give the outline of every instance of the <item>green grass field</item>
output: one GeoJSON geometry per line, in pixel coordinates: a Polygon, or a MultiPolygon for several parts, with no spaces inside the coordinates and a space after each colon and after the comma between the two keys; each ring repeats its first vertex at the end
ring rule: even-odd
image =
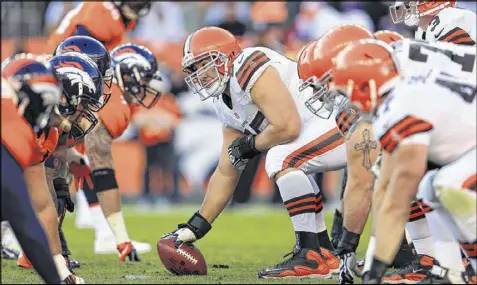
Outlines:
{"type": "MultiPolygon", "coordinates": [[[[75,270],[77,274],[85,279],[86,283],[100,284],[139,283],[147,284],[162,283],[215,283],[219,284],[232,283],[305,283],[338,284],[337,278],[330,280],[304,279],[270,280],[261,280],[256,277],[259,269],[275,264],[282,260],[282,256],[292,250],[295,240],[294,234],[290,219],[284,209],[278,210],[258,206],[246,209],[225,211],[215,222],[211,231],[206,237],[196,243],[205,257],[208,265],[208,276],[174,276],[164,268],[157,254],[156,243],[162,234],[174,230],[178,223],[185,222],[197,208],[176,209],[165,213],[142,213],[130,208],[125,209],[124,213],[130,235],[134,239],[140,241],[146,241],[152,244],[153,251],[140,255],[142,262],[138,263],[120,263],[116,255],[94,255],[93,246],[94,233],[92,229],[76,229],[74,225],[74,215],[67,215],[64,224],[64,231],[73,254],[72,258],[81,262],[81,268],[75,270]],[[227,264],[230,269],[216,269],[211,267],[215,264],[227,264]]],[[[37,283],[42,281],[33,270],[18,268],[15,261],[2,260],[1,284],[10,283],[37,283]]],[[[364,256],[369,236],[369,222],[359,243],[358,254],[360,258],[364,256]]],[[[329,230],[332,222],[332,211],[326,214],[326,222],[329,230]]]]}

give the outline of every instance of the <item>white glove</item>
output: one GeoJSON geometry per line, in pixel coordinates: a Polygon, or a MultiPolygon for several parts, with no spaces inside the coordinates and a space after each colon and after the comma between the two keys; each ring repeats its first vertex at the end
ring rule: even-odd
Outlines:
{"type": "Polygon", "coordinates": [[[356,255],[354,252],[350,252],[339,256],[340,258],[340,262],[339,283],[342,284],[354,284],[354,276],[361,277],[362,277],[362,273],[358,267],[357,264],[356,255]]]}
{"type": "Polygon", "coordinates": [[[185,243],[192,243],[196,241],[197,239],[196,235],[187,227],[183,227],[176,230],[174,232],[163,235],[162,238],[166,238],[172,236],[176,236],[175,246],[178,247],[182,244],[185,243]]]}

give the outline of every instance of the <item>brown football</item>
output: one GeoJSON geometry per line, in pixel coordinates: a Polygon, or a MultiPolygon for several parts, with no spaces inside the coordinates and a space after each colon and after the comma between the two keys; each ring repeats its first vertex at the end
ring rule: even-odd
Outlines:
{"type": "Polygon", "coordinates": [[[183,243],[177,249],[175,246],[176,236],[169,236],[160,239],[157,243],[157,249],[159,257],[164,266],[172,273],[178,275],[207,275],[207,266],[204,257],[195,245],[183,243]]]}

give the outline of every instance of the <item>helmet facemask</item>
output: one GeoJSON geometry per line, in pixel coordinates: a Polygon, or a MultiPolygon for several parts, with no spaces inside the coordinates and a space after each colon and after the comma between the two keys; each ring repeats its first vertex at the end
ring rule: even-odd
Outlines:
{"type": "Polygon", "coordinates": [[[202,101],[203,101],[211,97],[218,97],[223,93],[227,85],[229,78],[229,65],[228,67],[229,59],[224,54],[217,51],[210,51],[193,58],[189,58],[185,57],[183,61],[183,71],[189,75],[185,79],[185,81],[189,87],[194,93],[199,95],[202,101]],[[216,76],[210,81],[205,83],[201,81],[205,74],[208,78],[211,69],[216,76]],[[198,69],[193,66],[204,60],[210,60],[198,69]]]}
{"type": "Polygon", "coordinates": [[[102,100],[103,102],[103,106],[109,101],[112,91],[113,74],[114,72],[112,68],[111,67],[106,70],[104,75],[103,76],[103,80],[104,84],[103,89],[103,96],[102,100]]]}
{"type": "Polygon", "coordinates": [[[417,6],[417,1],[396,1],[396,3],[389,7],[391,18],[394,24],[404,22],[406,25],[411,27],[419,25],[420,15],[417,6]]]}
{"type": "Polygon", "coordinates": [[[331,81],[331,71],[327,71],[321,78],[317,79],[316,76],[311,77],[307,80],[302,83],[299,88],[300,92],[304,90],[305,88],[310,87],[314,90],[312,96],[305,101],[305,106],[315,115],[323,119],[328,119],[332,114],[335,107],[335,96],[332,96],[328,85],[331,81]]]}

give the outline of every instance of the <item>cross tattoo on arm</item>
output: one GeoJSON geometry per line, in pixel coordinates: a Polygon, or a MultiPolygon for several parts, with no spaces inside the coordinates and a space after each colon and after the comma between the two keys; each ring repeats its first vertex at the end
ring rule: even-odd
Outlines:
{"type": "Polygon", "coordinates": [[[359,143],[355,144],[354,148],[356,152],[357,151],[363,150],[363,159],[362,166],[368,170],[370,170],[373,164],[371,160],[370,155],[371,149],[376,149],[377,145],[376,141],[371,140],[370,137],[370,133],[368,129],[364,129],[362,133],[362,135],[363,141],[359,143]]]}

